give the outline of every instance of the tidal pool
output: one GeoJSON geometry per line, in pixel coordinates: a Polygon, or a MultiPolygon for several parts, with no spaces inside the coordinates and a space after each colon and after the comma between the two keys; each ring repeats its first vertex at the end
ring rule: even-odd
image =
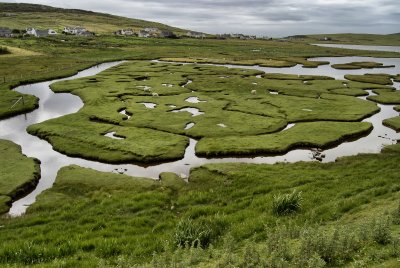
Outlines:
{"type": "MultiPolygon", "coordinates": [[[[187,176],[191,168],[208,163],[242,162],[247,163],[266,163],[308,161],[314,160],[312,149],[301,149],[293,150],[283,155],[250,157],[231,157],[210,159],[197,157],[195,153],[196,140],[190,138],[190,143],[185,152],[184,158],[180,160],[171,162],[146,166],[127,164],[116,165],[103,163],[77,158],[69,157],[53,150],[51,145],[35,136],[29,135],[25,129],[30,125],[75,112],[84,106],[80,98],[74,95],[65,93],[54,94],[50,89],[48,85],[61,80],[67,80],[94,75],[104,70],[117,65],[122,62],[114,62],[99,65],[78,73],[72,77],[17,87],[16,91],[37,96],[40,100],[38,109],[30,113],[13,117],[5,120],[0,121],[0,139],[10,140],[20,145],[23,153],[30,157],[38,158],[41,162],[41,178],[35,190],[28,195],[14,202],[9,213],[12,217],[23,214],[29,205],[35,202],[36,196],[46,189],[52,187],[57,173],[61,167],[73,164],[106,172],[116,172],[139,177],[147,177],[157,179],[161,172],[172,172],[187,176]]],[[[322,162],[334,161],[337,157],[365,153],[376,153],[380,151],[382,146],[395,143],[400,138],[400,134],[382,125],[384,119],[394,117],[400,114],[393,109],[393,105],[379,105],[380,112],[364,120],[373,124],[374,128],[369,135],[354,141],[345,142],[334,148],[323,151],[325,157],[322,162]]],[[[355,74],[371,73],[377,70],[336,70],[327,65],[313,69],[307,68],[302,68],[298,65],[290,68],[271,68],[254,66],[221,65],[229,67],[260,70],[273,73],[328,75],[343,80],[343,75],[348,73],[355,74]]],[[[352,57],[343,57],[341,58],[316,58],[312,60],[325,60],[335,63],[365,60],[381,62],[385,64],[395,64],[393,68],[385,69],[385,73],[394,74],[400,73],[400,59],[383,59],[352,57]]],[[[193,115],[200,112],[197,108],[185,108],[174,112],[184,111],[189,112],[193,115]]],[[[124,109],[120,113],[130,117],[124,109]]],[[[399,90],[399,83],[395,83],[395,87],[399,90]]],[[[283,131],[293,126],[289,124],[283,131]]],[[[170,104],[171,109],[175,106],[170,104]]]]}

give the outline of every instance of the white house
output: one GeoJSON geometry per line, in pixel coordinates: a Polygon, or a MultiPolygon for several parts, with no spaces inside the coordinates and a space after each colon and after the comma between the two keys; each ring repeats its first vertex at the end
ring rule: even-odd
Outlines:
{"type": "Polygon", "coordinates": [[[27,28],[26,30],[26,34],[37,37],[44,37],[57,35],[57,32],[55,30],[51,29],[41,30],[33,28],[27,28]]]}
{"type": "Polygon", "coordinates": [[[26,30],[26,34],[36,36],[37,34],[36,33],[36,29],[34,28],[27,28],[26,30]]]}
{"type": "Polygon", "coordinates": [[[121,35],[130,36],[134,35],[134,31],[131,29],[122,29],[117,31],[113,34],[117,35],[121,35]]]}
{"type": "Polygon", "coordinates": [[[141,37],[147,38],[152,36],[153,35],[149,32],[145,30],[141,30],[138,32],[138,36],[141,37]]]}
{"type": "Polygon", "coordinates": [[[143,29],[145,30],[143,31],[146,31],[152,34],[157,34],[161,31],[157,28],[153,27],[148,27],[143,29]]]}
{"type": "Polygon", "coordinates": [[[69,34],[77,35],[81,35],[85,33],[86,32],[87,32],[86,28],[79,26],[75,27],[64,27],[64,28],[63,32],[69,34]]]}

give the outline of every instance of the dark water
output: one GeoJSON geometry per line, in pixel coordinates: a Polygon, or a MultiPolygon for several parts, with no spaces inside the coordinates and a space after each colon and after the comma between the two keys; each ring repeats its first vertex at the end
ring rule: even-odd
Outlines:
{"type": "MultiPolygon", "coordinates": [[[[59,80],[45,82],[19,87],[15,89],[20,92],[34,95],[40,98],[39,108],[31,113],[14,117],[0,122],[0,139],[7,139],[21,145],[23,153],[30,157],[38,158],[41,162],[42,177],[36,189],[25,197],[13,203],[9,215],[16,216],[23,214],[29,205],[35,202],[36,196],[46,189],[51,188],[54,182],[57,172],[61,167],[73,164],[107,172],[119,172],[134,176],[154,178],[158,179],[160,172],[175,172],[183,177],[188,175],[191,168],[208,163],[242,162],[247,163],[267,163],[309,161],[313,161],[313,151],[304,149],[293,150],[284,155],[277,156],[240,158],[234,157],[209,159],[196,157],[195,152],[196,141],[190,138],[190,143],[185,152],[184,158],[177,161],[146,167],[135,165],[117,165],[107,164],[76,158],[69,157],[54,151],[49,143],[34,136],[29,135],[26,131],[27,126],[78,111],[84,105],[79,97],[69,94],[55,94],[50,90],[49,85],[59,80]]],[[[326,156],[323,162],[334,161],[337,157],[362,153],[374,153],[379,152],[382,146],[395,143],[395,139],[400,139],[400,135],[394,131],[382,125],[382,120],[399,115],[399,113],[393,110],[393,105],[379,105],[381,109],[379,113],[363,121],[372,122],[375,128],[368,136],[355,141],[344,143],[335,148],[323,152],[326,156]]],[[[224,65],[228,67],[256,69],[268,72],[329,75],[341,79],[345,73],[350,73],[354,71],[342,71],[333,69],[328,66],[321,66],[316,69],[308,69],[297,66],[290,68],[267,68],[255,66],[240,66],[224,65]]],[[[102,64],[88,69],[68,79],[74,79],[94,75],[106,69],[119,64],[120,62],[102,64]]],[[[381,62],[395,64],[396,68],[384,69],[385,73],[399,73],[400,59],[372,59],[381,62]]],[[[332,62],[354,60],[354,56],[344,58],[323,58],[314,60],[327,60],[332,62]]],[[[362,70],[362,73],[370,72],[375,70],[362,70]]],[[[294,126],[290,124],[288,128],[294,126]]]]}

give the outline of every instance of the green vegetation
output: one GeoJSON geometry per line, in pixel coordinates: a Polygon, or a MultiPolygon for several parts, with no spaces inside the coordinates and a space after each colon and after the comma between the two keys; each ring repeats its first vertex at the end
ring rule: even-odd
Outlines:
{"type": "Polygon", "coordinates": [[[383,85],[391,85],[393,84],[391,80],[392,76],[391,75],[383,74],[367,74],[363,75],[345,75],[345,79],[359,82],[376,84],[383,85]]]}
{"type": "Polygon", "coordinates": [[[35,187],[40,177],[40,172],[39,161],[35,159],[29,158],[22,154],[20,146],[17,145],[9,141],[4,140],[0,140],[0,152],[2,157],[0,159],[0,214],[7,212],[12,201],[28,193],[35,187]]]}
{"type": "Polygon", "coordinates": [[[372,91],[377,94],[379,95],[373,96],[369,96],[368,99],[374,101],[385,104],[400,104],[400,91],[393,88],[391,89],[376,89],[372,91]]]}
{"type": "MultiPolygon", "coordinates": [[[[50,142],[55,149],[68,155],[114,163],[123,162],[156,162],[182,158],[189,138],[201,139],[195,151],[200,155],[233,155],[271,153],[282,153],[292,148],[308,146],[326,147],[343,141],[347,138],[363,135],[371,130],[371,124],[356,122],[379,111],[377,105],[352,97],[366,94],[364,88],[371,88],[370,84],[348,82],[344,88],[343,82],[322,76],[299,76],[297,80],[289,76],[267,75],[262,78],[257,78],[262,72],[251,70],[209,66],[183,65],[177,64],[137,61],[122,64],[92,77],[59,82],[50,86],[56,92],[68,92],[80,96],[86,105],[77,113],[30,126],[28,132],[50,142]],[[282,129],[289,123],[304,122],[289,130],[282,133],[273,134],[282,129]],[[188,112],[177,112],[188,107],[201,113],[194,116],[188,112]],[[124,140],[115,140],[103,135],[113,132],[124,140]],[[155,108],[147,108],[144,103],[152,103],[155,108]],[[184,129],[190,123],[195,124],[191,129],[184,129]],[[122,109],[133,118],[121,114],[122,109]],[[189,102],[191,98],[197,98],[195,103],[189,102]]],[[[373,87],[383,89],[387,87],[376,85],[373,87]]]]}
{"type": "Polygon", "coordinates": [[[396,117],[384,120],[383,123],[384,125],[389,127],[397,131],[398,132],[400,132],[400,116],[398,116],[396,117]]]}
{"type": "Polygon", "coordinates": [[[400,34],[398,33],[396,34],[379,35],[377,34],[328,34],[308,35],[301,38],[295,40],[295,41],[311,43],[329,43],[340,44],[363,45],[379,45],[400,46],[400,34]],[[322,41],[326,37],[331,40],[326,41],[322,41]]]}
{"type": "Polygon", "coordinates": [[[205,138],[200,140],[196,146],[196,154],[202,156],[217,156],[240,155],[279,154],[285,153],[292,149],[299,148],[312,148],[310,147],[327,148],[336,145],[350,138],[359,137],[368,133],[372,130],[372,124],[363,122],[312,122],[308,123],[300,123],[285,131],[274,134],[268,134],[242,137],[232,136],[205,138]]]}
{"type": "Polygon", "coordinates": [[[296,192],[295,189],[292,193],[288,194],[274,196],[273,202],[272,205],[272,210],[274,214],[278,216],[282,216],[292,214],[300,211],[301,209],[301,203],[302,199],[301,196],[301,192],[296,192]]]}
{"type": "Polygon", "coordinates": [[[339,64],[334,64],[333,63],[332,68],[339,69],[351,69],[349,70],[356,69],[365,69],[382,68],[386,68],[395,67],[392,65],[386,65],[386,66],[381,63],[373,62],[349,62],[351,63],[339,64]]]}
{"type": "Polygon", "coordinates": [[[163,30],[168,30],[175,31],[183,34],[184,30],[159,23],[136,19],[132,19],[113,15],[82,10],[56,8],[44,5],[28,4],[0,3],[0,25],[13,29],[25,29],[31,27],[37,27],[40,29],[56,29],[60,34],[65,26],[82,26],[91,31],[101,34],[110,34],[120,29],[131,28],[136,30],[147,27],[156,27],[163,30]]]}
{"type": "MultiPolygon", "coordinates": [[[[138,60],[147,60],[161,58],[209,59],[213,61],[237,63],[249,63],[262,62],[287,65],[301,64],[305,67],[314,67],[324,63],[305,60],[310,57],[327,56],[364,56],[387,57],[399,57],[398,52],[356,51],[332,48],[317,47],[302,43],[258,40],[211,40],[181,39],[175,40],[165,39],[106,36],[87,37],[63,36],[40,38],[8,38],[0,40],[0,46],[8,48],[10,54],[2,55],[8,59],[0,62],[0,119],[32,110],[36,107],[34,98],[26,96],[25,98],[29,104],[22,106],[17,106],[10,110],[10,102],[21,97],[20,93],[10,92],[10,89],[21,84],[29,83],[72,75],[78,71],[102,62],[113,61],[125,59],[138,60]]],[[[39,13],[19,12],[15,11],[15,16],[3,18],[9,23],[14,23],[8,27],[15,28],[24,27],[12,21],[19,16],[24,16],[24,23],[35,19],[39,13]]],[[[77,12],[80,21],[92,16],[88,14],[84,15],[77,12]]],[[[46,12],[39,21],[44,21],[43,16],[47,18],[54,13],[46,12]]],[[[69,16],[68,12],[64,14],[54,12],[57,17],[69,16]]],[[[90,27],[81,21],[75,22],[85,26],[90,27]]],[[[53,24],[54,17],[47,22],[53,24]]],[[[101,17],[102,22],[110,21],[101,17]]],[[[122,28],[124,23],[115,28],[122,28]]],[[[117,20],[124,21],[123,17],[117,20]]]]}
{"type": "Polygon", "coordinates": [[[220,59],[198,58],[161,58],[162,61],[170,62],[191,63],[216,64],[229,64],[249,66],[258,65],[264,67],[272,67],[277,68],[292,67],[298,64],[302,64],[306,68],[315,68],[321,65],[329,64],[329,62],[321,61],[309,61],[305,58],[297,58],[291,57],[293,58],[287,58],[275,59],[271,58],[267,59],[242,60],[236,59],[225,59],[227,58],[220,59]]]}
{"type": "Polygon", "coordinates": [[[314,162],[290,164],[284,163],[273,165],[239,164],[210,164],[192,170],[188,184],[167,173],[161,181],[136,179],[123,175],[99,172],[75,166],[64,167],[59,173],[54,187],[41,194],[25,216],[13,219],[0,219],[0,263],[9,265],[70,266],[132,266],[136,264],[152,266],[156,264],[170,266],[177,263],[181,266],[237,266],[245,262],[257,265],[278,263],[282,266],[316,267],[316,263],[323,265],[342,265],[363,264],[367,266],[395,261],[399,256],[399,247],[396,239],[400,231],[396,216],[399,204],[398,165],[400,158],[400,146],[388,147],[381,155],[368,154],[342,158],[336,162],[324,164],[314,162]],[[288,216],[275,216],[273,209],[274,196],[293,192],[302,193],[301,210],[288,216]]]}
{"type": "Polygon", "coordinates": [[[7,47],[1,47],[0,45],[0,55],[7,54],[10,52],[8,50],[7,47]]]}
{"type": "MultiPolygon", "coordinates": [[[[251,70],[217,67],[148,62],[153,59],[192,62],[226,63],[280,67],[300,65],[311,68],[328,63],[307,61],[312,56],[358,56],[399,57],[398,53],[347,50],[311,46],[303,42],[264,41],[124,38],[106,35],[120,28],[138,28],[150,26],[179,31],[164,25],[78,10],[65,10],[35,5],[0,4],[0,24],[12,28],[38,27],[59,29],[67,25],[80,25],[103,35],[89,38],[66,36],[43,38],[0,39],[0,47],[6,47],[9,53],[1,55],[0,68],[0,118],[31,110],[37,106],[37,98],[24,96],[25,104],[9,108],[22,95],[9,89],[22,84],[68,76],[101,62],[124,60],[132,60],[92,77],[54,83],[51,88],[56,92],[68,92],[79,96],[86,104],[79,112],[30,126],[28,132],[47,140],[59,151],[69,155],[114,163],[166,161],[181,158],[190,138],[199,139],[195,153],[202,155],[231,155],[281,153],[293,148],[310,147],[327,148],[352,137],[358,137],[371,131],[371,124],[359,121],[377,112],[379,108],[373,103],[354,98],[368,94],[365,89],[372,89],[379,95],[368,98],[381,103],[399,103],[397,91],[390,87],[392,79],[399,81],[399,76],[380,75],[348,76],[351,81],[340,81],[326,76],[269,74],[251,70]],[[192,107],[205,114],[194,116],[187,112],[172,112],[192,107]],[[113,131],[118,140],[103,136],[113,131]],[[155,108],[146,108],[143,103],[155,103],[155,108]],[[294,127],[281,132],[289,123],[295,123],[294,127]],[[195,123],[191,129],[185,129],[188,123],[195,123]],[[199,102],[187,102],[195,97],[199,102]]],[[[368,154],[342,158],[333,163],[281,163],[274,165],[236,164],[211,164],[192,169],[187,183],[176,174],[163,172],[157,181],[69,166],[60,170],[53,188],[42,193],[24,216],[16,218],[0,218],[0,266],[17,267],[29,266],[46,267],[205,267],[297,267],[398,265],[399,256],[400,217],[398,171],[400,148],[399,144],[385,148],[379,155],[368,154]]],[[[11,202],[32,188],[39,176],[39,166],[37,162],[22,155],[19,147],[7,141],[0,141],[0,213],[7,211],[11,202]]],[[[359,35],[336,35],[337,41],[357,42],[375,36],[359,35]]],[[[373,43],[397,44],[399,36],[380,36],[373,43]]],[[[398,129],[399,123],[396,118],[384,121],[388,125],[398,129]]]]}

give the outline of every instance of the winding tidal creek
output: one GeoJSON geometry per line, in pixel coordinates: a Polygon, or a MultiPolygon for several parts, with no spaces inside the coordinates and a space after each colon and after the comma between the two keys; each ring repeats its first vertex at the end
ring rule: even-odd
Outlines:
{"type": "MultiPolygon", "coordinates": [[[[53,150],[52,146],[47,142],[27,133],[26,128],[30,125],[76,112],[84,106],[80,98],[71,94],[62,93],[54,94],[49,87],[54,82],[95,75],[100,72],[117,65],[122,62],[111,62],[92,67],[68,78],[49,81],[21,86],[14,89],[19,92],[36,96],[40,99],[39,108],[30,113],[13,117],[5,120],[0,121],[0,139],[10,140],[22,147],[22,151],[25,155],[39,159],[41,163],[41,178],[35,190],[26,196],[13,203],[9,215],[16,216],[23,214],[28,206],[35,202],[37,195],[47,189],[52,187],[58,171],[62,167],[73,164],[101,171],[122,173],[133,176],[146,177],[157,179],[162,172],[173,172],[185,178],[189,173],[190,169],[207,163],[241,162],[246,163],[265,163],[311,161],[315,160],[313,150],[301,149],[293,150],[284,155],[272,156],[215,158],[211,159],[196,157],[195,152],[196,140],[190,139],[190,143],[185,152],[184,159],[167,163],[145,166],[126,164],[108,164],[76,158],[69,157],[53,150]]],[[[400,115],[393,109],[393,105],[377,105],[381,108],[380,112],[364,120],[372,123],[374,128],[371,133],[364,137],[354,141],[345,142],[334,148],[322,151],[325,157],[322,162],[335,161],[337,157],[353,155],[360,153],[378,153],[383,146],[396,143],[400,138],[400,134],[382,125],[382,120],[400,115]]],[[[381,73],[400,74],[400,59],[363,58],[357,57],[342,57],[340,58],[316,58],[311,60],[322,60],[331,62],[331,64],[355,61],[375,61],[390,65],[396,65],[392,68],[365,70],[336,70],[327,65],[312,69],[303,68],[299,65],[289,68],[270,68],[255,66],[222,65],[227,67],[255,69],[270,73],[327,75],[342,80],[345,74],[381,73]]],[[[395,87],[399,91],[399,83],[395,83],[395,87]]]]}

